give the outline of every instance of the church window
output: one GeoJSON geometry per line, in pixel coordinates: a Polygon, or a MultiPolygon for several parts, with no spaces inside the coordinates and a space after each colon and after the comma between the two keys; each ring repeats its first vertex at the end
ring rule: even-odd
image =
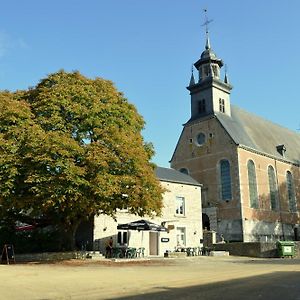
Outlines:
{"type": "Polygon", "coordinates": [[[229,161],[224,159],[220,161],[220,172],[221,190],[221,199],[224,200],[231,200],[232,198],[231,179],[230,169],[230,165],[229,161]]]}
{"type": "Polygon", "coordinates": [[[225,113],[225,103],[224,99],[219,98],[219,111],[223,113],[225,113]]]}
{"type": "Polygon", "coordinates": [[[215,77],[219,77],[218,70],[217,66],[215,65],[212,66],[213,72],[215,77]]]}
{"type": "Polygon", "coordinates": [[[184,168],[182,168],[178,171],[184,174],[189,175],[189,173],[188,169],[184,168]]]}
{"type": "Polygon", "coordinates": [[[296,212],[296,201],[294,185],[293,181],[293,177],[290,171],[287,171],[286,176],[287,193],[288,199],[289,210],[292,212],[296,212]]]}
{"type": "Polygon", "coordinates": [[[205,77],[208,77],[210,72],[210,69],[208,65],[205,65],[204,70],[205,77]]]}
{"type": "Polygon", "coordinates": [[[205,99],[203,99],[199,101],[198,104],[198,112],[201,113],[205,113],[206,111],[206,106],[205,99]]]}
{"type": "Polygon", "coordinates": [[[249,160],[247,165],[248,173],[248,181],[249,189],[250,207],[253,208],[258,208],[258,196],[257,187],[256,174],[255,165],[253,161],[251,160],[249,160]]]}
{"type": "Polygon", "coordinates": [[[197,136],[197,144],[200,146],[204,144],[206,140],[206,137],[204,133],[199,133],[197,136]]]}
{"type": "Polygon", "coordinates": [[[277,210],[278,208],[278,190],[276,182],[275,172],[273,167],[269,165],[268,169],[269,187],[270,195],[271,209],[273,210],[277,210]]]}

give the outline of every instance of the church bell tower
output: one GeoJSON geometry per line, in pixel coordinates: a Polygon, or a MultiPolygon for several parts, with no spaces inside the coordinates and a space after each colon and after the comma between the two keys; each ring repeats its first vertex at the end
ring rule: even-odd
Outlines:
{"type": "Polygon", "coordinates": [[[232,87],[229,83],[227,75],[225,70],[225,76],[223,81],[220,77],[220,72],[223,65],[222,60],[218,58],[211,48],[207,25],[211,21],[207,21],[203,24],[206,25],[206,42],[205,49],[202,53],[199,60],[194,63],[194,65],[198,72],[198,78],[196,81],[192,71],[192,74],[189,86],[186,88],[190,91],[191,99],[191,120],[197,119],[205,116],[212,115],[216,113],[222,113],[231,116],[230,101],[230,92],[232,87]]]}

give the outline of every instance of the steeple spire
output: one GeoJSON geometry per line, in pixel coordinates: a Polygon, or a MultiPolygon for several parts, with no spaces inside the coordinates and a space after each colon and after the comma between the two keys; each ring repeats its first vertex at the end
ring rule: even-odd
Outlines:
{"type": "Polygon", "coordinates": [[[209,35],[207,31],[206,33],[206,42],[205,49],[208,50],[211,48],[210,43],[209,35]]]}
{"type": "Polygon", "coordinates": [[[204,26],[205,26],[206,36],[206,44],[205,49],[208,50],[211,48],[210,45],[209,35],[208,24],[212,22],[214,20],[210,19],[212,20],[208,20],[207,13],[207,9],[204,9],[205,17],[205,22],[201,25],[204,26]]]}
{"type": "Polygon", "coordinates": [[[195,85],[195,80],[193,72],[193,66],[192,64],[191,71],[191,77],[190,81],[189,86],[195,85]]]}
{"type": "Polygon", "coordinates": [[[225,65],[225,70],[224,83],[229,84],[229,81],[227,71],[227,65],[225,65]]]}

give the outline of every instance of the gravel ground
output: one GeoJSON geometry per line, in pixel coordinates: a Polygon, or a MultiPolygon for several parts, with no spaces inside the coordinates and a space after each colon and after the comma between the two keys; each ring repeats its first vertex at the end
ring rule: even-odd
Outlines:
{"type": "MultiPolygon", "coordinates": [[[[292,277],[300,280],[300,259],[257,259],[241,257],[202,257],[175,259],[168,258],[164,259],[138,260],[116,262],[108,260],[95,261],[89,260],[82,261],[74,260],[59,262],[16,264],[12,265],[0,265],[0,299],[45,300],[58,299],[139,299],[139,297],[150,299],[168,299],[168,294],[173,299],[197,299],[195,295],[199,295],[198,291],[193,297],[185,293],[183,298],[174,296],[171,291],[182,292],[185,287],[192,292],[192,287],[206,286],[213,284],[228,283],[233,281],[272,275],[284,273],[286,282],[293,282],[287,278],[292,277]]],[[[226,299],[219,294],[219,298],[210,298],[206,297],[201,299],[226,299]]],[[[268,299],[276,299],[271,297],[268,299]]]]}

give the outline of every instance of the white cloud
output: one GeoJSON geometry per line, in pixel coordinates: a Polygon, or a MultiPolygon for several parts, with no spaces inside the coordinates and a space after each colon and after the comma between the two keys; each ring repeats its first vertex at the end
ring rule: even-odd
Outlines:
{"type": "Polygon", "coordinates": [[[22,38],[14,38],[10,36],[6,33],[2,31],[0,31],[0,58],[6,55],[9,51],[17,49],[28,49],[29,47],[25,40],[22,38]]]}

